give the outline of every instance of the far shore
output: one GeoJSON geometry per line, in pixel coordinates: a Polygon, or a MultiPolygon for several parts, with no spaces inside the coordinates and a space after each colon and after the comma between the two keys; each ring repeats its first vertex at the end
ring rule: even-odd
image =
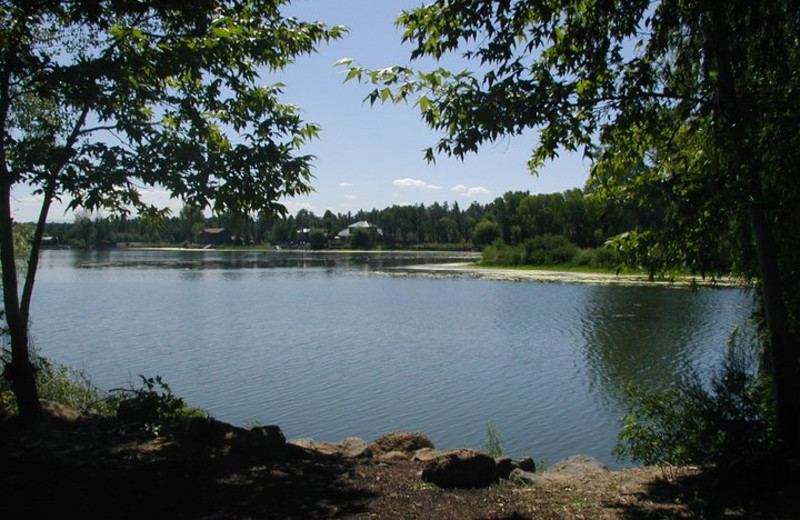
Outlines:
{"type": "Polygon", "coordinates": [[[252,248],[153,246],[130,248],[145,250],[208,252],[244,251],[290,254],[340,255],[357,254],[394,256],[463,258],[464,262],[442,263],[427,263],[390,268],[384,272],[394,276],[406,276],[440,278],[470,278],[491,280],[560,283],[578,283],[603,285],[691,287],[716,288],[745,288],[749,286],[742,278],[730,277],[706,278],[688,275],[650,280],[646,274],[614,273],[573,270],[545,269],[535,268],[491,267],[478,264],[482,253],[471,251],[405,250],[360,250],[338,249],[315,250],[286,248],[282,249],[252,248]]]}

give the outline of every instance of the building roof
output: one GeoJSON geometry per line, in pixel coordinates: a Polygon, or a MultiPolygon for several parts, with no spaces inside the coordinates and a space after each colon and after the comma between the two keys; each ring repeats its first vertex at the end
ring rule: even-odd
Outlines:
{"type": "Polygon", "coordinates": [[[366,221],[359,221],[355,223],[348,226],[348,228],[341,231],[337,234],[338,237],[343,238],[349,238],[352,234],[352,230],[357,228],[366,229],[375,229],[379,236],[383,236],[383,231],[376,226],[366,221]]]}

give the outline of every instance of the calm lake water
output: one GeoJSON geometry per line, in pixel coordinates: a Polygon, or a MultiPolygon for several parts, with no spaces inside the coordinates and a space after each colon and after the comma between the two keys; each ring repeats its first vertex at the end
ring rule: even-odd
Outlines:
{"type": "Polygon", "coordinates": [[[486,440],[486,423],[496,423],[508,454],[552,462],[577,453],[587,453],[616,468],[627,463],[611,456],[623,412],[619,391],[628,381],[650,388],[665,388],[693,366],[707,372],[722,355],[731,330],[745,321],[751,309],[750,295],[735,289],[697,290],[661,287],[634,287],[499,281],[474,279],[391,276],[394,266],[454,259],[450,257],[356,255],[283,252],[62,251],[44,251],[32,311],[32,332],[36,347],[45,356],[85,371],[98,386],[105,389],[139,384],[138,375],[161,375],[177,394],[222,420],[236,424],[280,424],[288,438],[310,437],[320,441],[337,441],[353,435],[370,440],[391,430],[423,430],[438,447],[479,446],[486,440]]]}

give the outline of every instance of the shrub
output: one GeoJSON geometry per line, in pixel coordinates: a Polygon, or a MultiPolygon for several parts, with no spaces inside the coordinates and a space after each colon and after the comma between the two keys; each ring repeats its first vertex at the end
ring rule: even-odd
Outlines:
{"type": "Polygon", "coordinates": [[[140,427],[154,434],[158,435],[163,427],[179,420],[195,417],[208,417],[207,413],[200,409],[188,406],[183,399],[174,395],[171,388],[163,380],[161,376],[149,377],[139,375],[142,383],[142,387],[135,389],[118,389],[113,392],[118,399],[117,416],[121,421],[140,427]]]}
{"type": "Polygon", "coordinates": [[[309,245],[312,250],[320,250],[325,248],[326,242],[326,235],[324,230],[320,229],[312,229],[309,234],[309,245]]]}
{"type": "Polygon", "coordinates": [[[473,243],[477,246],[485,246],[494,243],[501,235],[501,230],[499,225],[495,222],[487,219],[483,219],[474,226],[473,231],[473,243]]]}
{"type": "MultiPolygon", "coordinates": [[[[34,356],[33,361],[36,368],[36,380],[40,398],[60,403],[82,411],[92,410],[102,414],[114,414],[114,404],[109,401],[109,396],[96,387],[83,372],[52,362],[48,359],[40,356],[34,356]]],[[[4,378],[0,378],[0,415],[12,416],[17,413],[16,401],[9,381],[4,378]]],[[[0,364],[4,365],[9,361],[10,353],[4,348],[0,354],[0,364]]]]}
{"type": "Polygon", "coordinates": [[[774,420],[768,382],[756,372],[752,346],[757,341],[752,337],[749,346],[739,341],[738,334],[734,334],[730,343],[727,355],[720,369],[712,375],[709,384],[705,385],[696,373],[687,376],[675,387],[664,392],[650,393],[634,388],[628,389],[629,412],[623,419],[623,426],[615,452],[616,457],[630,459],[646,464],[673,465],[698,464],[714,464],[719,467],[741,466],[765,459],[775,449],[774,420]]]}
{"type": "Polygon", "coordinates": [[[483,446],[485,452],[490,456],[494,458],[498,458],[504,456],[503,438],[496,424],[492,422],[487,423],[487,437],[483,446]]]}
{"type": "Polygon", "coordinates": [[[501,239],[497,239],[490,245],[485,247],[482,254],[482,263],[489,265],[514,266],[523,264],[525,259],[525,249],[521,246],[512,246],[508,245],[501,239]]]}
{"type": "Polygon", "coordinates": [[[531,265],[549,266],[550,265],[564,265],[569,264],[578,253],[578,248],[565,237],[561,235],[554,235],[548,234],[534,237],[524,242],[525,256],[524,263],[531,265]]]}
{"type": "Polygon", "coordinates": [[[350,244],[352,249],[367,250],[371,248],[373,244],[373,235],[371,231],[363,228],[357,228],[353,230],[350,244]]]}

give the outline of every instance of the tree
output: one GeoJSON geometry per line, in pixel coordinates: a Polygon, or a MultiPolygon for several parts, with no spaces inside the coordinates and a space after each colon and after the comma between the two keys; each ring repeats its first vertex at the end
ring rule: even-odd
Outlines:
{"type": "Polygon", "coordinates": [[[485,246],[490,244],[501,237],[501,227],[495,222],[486,218],[485,218],[476,224],[473,230],[473,241],[476,246],[485,246]]]}
{"type": "Polygon", "coordinates": [[[374,241],[374,236],[371,229],[359,228],[353,228],[350,243],[351,248],[357,250],[370,250],[374,241]]]}
{"type": "Polygon", "coordinates": [[[341,36],[346,29],[284,18],[280,10],[286,0],[211,0],[162,2],[153,0],[63,2],[54,0],[3,0],[0,6],[0,250],[5,310],[13,356],[4,373],[12,382],[21,418],[35,420],[40,413],[33,368],[29,355],[27,326],[41,238],[52,200],[63,196],[70,208],[105,209],[124,214],[133,210],[146,217],[164,216],[166,211],[146,203],[138,188],[159,186],[191,207],[210,208],[217,213],[286,212],[279,199],[309,191],[311,157],[300,153],[301,145],[318,134],[318,126],[301,121],[296,107],[280,103],[282,84],[264,85],[260,73],[282,69],[299,55],[312,52],[319,43],[341,36]],[[18,288],[12,233],[11,193],[14,187],[25,187],[43,197],[22,292],[18,288]]]}
{"type": "Polygon", "coordinates": [[[643,255],[656,254],[667,264],[687,266],[703,274],[713,269],[713,253],[733,234],[739,241],[736,261],[743,273],[756,279],[766,328],[765,367],[774,381],[778,436],[789,450],[800,451],[800,270],[797,203],[800,199],[800,98],[796,94],[800,81],[800,10],[796,0],[775,0],[768,2],[697,0],[599,2],[592,0],[437,0],[432,4],[401,13],[397,23],[404,28],[404,40],[412,44],[411,59],[426,57],[438,58],[457,50],[476,71],[418,70],[394,66],[372,72],[343,59],[349,78],[374,82],[377,87],[366,97],[371,103],[414,99],[426,124],[444,135],[425,154],[431,162],[439,152],[460,157],[502,137],[532,131],[539,135],[528,165],[534,172],[561,151],[582,151],[592,162],[590,187],[608,200],[645,204],[657,200],[649,225],[632,230],[628,237],[647,246],[634,248],[643,255]]]}

